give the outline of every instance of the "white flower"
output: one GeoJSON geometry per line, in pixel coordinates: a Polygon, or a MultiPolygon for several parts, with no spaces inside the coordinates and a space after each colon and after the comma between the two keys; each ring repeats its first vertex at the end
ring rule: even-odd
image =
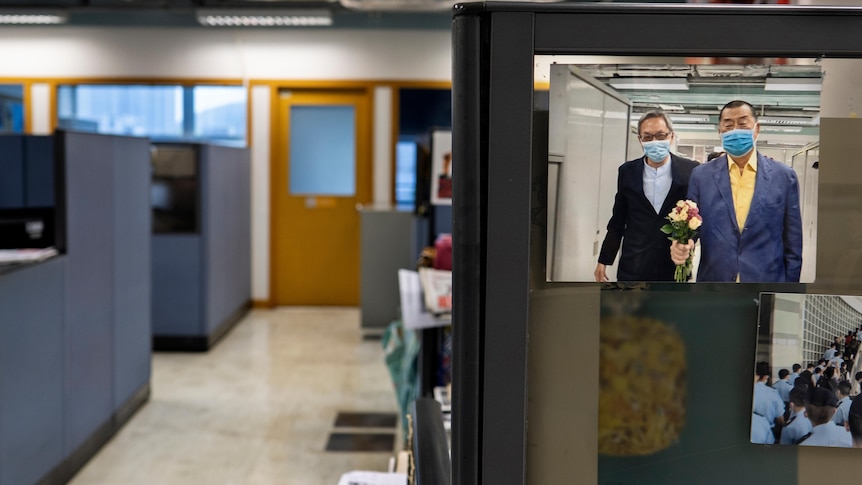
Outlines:
{"type": "Polygon", "coordinates": [[[694,217],[688,221],[688,225],[691,230],[696,230],[701,226],[702,222],[702,221],[700,217],[694,217]]]}

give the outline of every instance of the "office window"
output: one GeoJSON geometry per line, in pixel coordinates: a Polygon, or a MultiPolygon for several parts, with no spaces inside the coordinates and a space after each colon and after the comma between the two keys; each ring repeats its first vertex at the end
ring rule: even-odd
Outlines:
{"type": "Polygon", "coordinates": [[[241,86],[202,86],[158,85],[61,85],[58,90],[58,113],[59,127],[72,130],[124,135],[147,136],[157,140],[214,141],[244,145],[246,140],[246,90],[241,86]]]}
{"type": "Polygon", "coordinates": [[[396,161],[395,194],[396,204],[398,208],[408,208],[413,209],[415,202],[417,177],[418,143],[411,141],[399,141],[396,146],[396,161]]]}
{"type": "Polygon", "coordinates": [[[9,84],[0,84],[0,132],[5,133],[22,133],[24,130],[24,117],[23,88],[21,85],[9,84]]]}
{"type": "Polygon", "coordinates": [[[194,138],[232,142],[245,142],[246,136],[246,96],[246,90],[240,86],[194,86],[193,91],[194,119],[194,138]]]}

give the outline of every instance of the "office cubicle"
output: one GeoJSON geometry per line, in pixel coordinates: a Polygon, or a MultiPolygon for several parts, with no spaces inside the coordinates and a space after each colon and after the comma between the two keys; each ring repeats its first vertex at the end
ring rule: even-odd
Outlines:
{"type": "MultiPolygon", "coordinates": [[[[150,282],[149,139],[59,132],[49,137],[22,137],[0,141],[25,147],[16,205],[36,205],[57,222],[53,243],[61,254],[44,262],[0,268],[0,402],[0,484],[66,482],[93,456],[148,398],[151,359],[150,282]]],[[[10,215],[2,209],[0,219],[10,215]]],[[[4,158],[7,167],[14,159],[4,158]]]]}
{"type": "MultiPolygon", "coordinates": [[[[826,462],[838,467],[849,451],[754,446],[748,441],[758,298],[763,290],[790,293],[859,291],[858,277],[833,275],[843,266],[836,258],[852,250],[846,238],[823,238],[842,231],[838,215],[860,205],[859,183],[848,161],[854,111],[836,99],[822,126],[816,280],[811,284],[637,284],[549,283],[546,278],[547,198],[547,139],[533,105],[536,56],[630,56],[799,58],[841,61],[862,57],[862,42],[852,33],[862,25],[862,9],[775,6],[514,4],[489,2],[456,6],[453,27],[453,116],[455,168],[454,283],[453,475],[456,483],[655,483],[802,482],[817,475],[826,462]],[[599,455],[600,320],[619,314],[667,321],[700,360],[687,359],[688,423],[671,447],[637,456],[599,455]],[[832,214],[824,208],[824,187],[839,189],[842,198],[828,201],[832,214]],[[643,25],[672,25],[673,29],[657,29],[645,40],[643,25]],[[826,134],[828,125],[843,134],[844,142],[826,134]],[[745,35],[717,35],[715,31],[737,31],[745,35]],[[804,36],[786,36],[782,32],[805,32],[804,36]],[[711,391],[703,387],[715,377],[711,391]],[[827,168],[826,153],[834,153],[827,168]]],[[[831,91],[852,90],[827,77],[831,91]]],[[[854,70],[838,63],[836,73],[854,70]]]]}
{"type": "Polygon", "coordinates": [[[152,153],[153,169],[151,191],[153,222],[152,245],[153,250],[152,285],[153,341],[155,350],[206,351],[234,326],[250,307],[251,278],[250,183],[250,161],[248,149],[205,144],[154,143],[152,153]]]}

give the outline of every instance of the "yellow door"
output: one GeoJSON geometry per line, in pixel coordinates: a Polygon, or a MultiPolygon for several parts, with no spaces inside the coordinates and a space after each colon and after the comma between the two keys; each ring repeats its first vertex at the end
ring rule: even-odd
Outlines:
{"type": "Polygon", "coordinates": [[[280,92],[276,144],[271,172],[272,182],[272,226],[271,283],[272,303],[276,305],[334,305],[355,306],[359,304],[360,224],[358,206],[371,201],[370,102],[367,91],[346,91],[295,90],[280,92]]]}

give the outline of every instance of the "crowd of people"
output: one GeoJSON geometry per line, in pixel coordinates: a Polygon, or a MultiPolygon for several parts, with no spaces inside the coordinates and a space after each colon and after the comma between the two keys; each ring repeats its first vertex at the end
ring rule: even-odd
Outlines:
{"type": "Polygon", "coordinates": [[[837,336],[817,363],[809,363],[804,370],[800,364],[793,364],[791,370],[781,369],[778,373],[778,379],[770,384],[771,372],[769,362],[758,362],[756,366],[752,415],[751,438],[752,443],[862,448],[862,398],[856,397],[862,384],[862,371],[850,376],[862,336],[862,326],[855,331],[850,331],[843,339],[837,336]]]}

